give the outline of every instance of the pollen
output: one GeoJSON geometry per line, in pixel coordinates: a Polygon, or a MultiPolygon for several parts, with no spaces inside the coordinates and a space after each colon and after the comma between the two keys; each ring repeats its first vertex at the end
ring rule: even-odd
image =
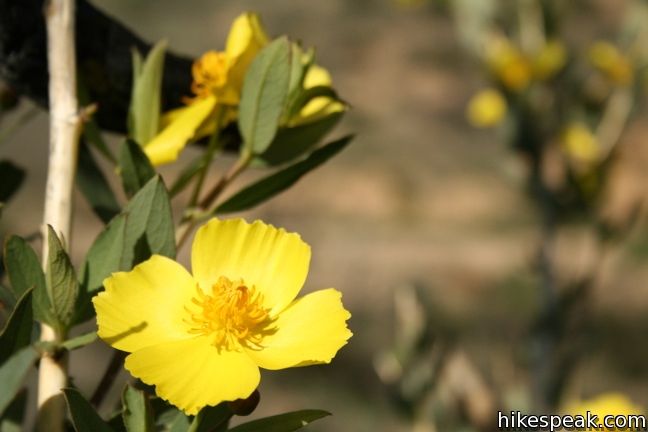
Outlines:
{"type": "Polygon", "coordinates": [[[222,92],[227,83],[228,78],[229,62],[227,55],[223,52],[213,51],[207,51],[201,58],[194,62],[192,69],[193,81],[191,87],[192,92],[199,98],[203,98],[213,94],[217,95],[222,92]]]}
{"type": "Polygon", "coordinates": [[[269,316],[269,309],[263,308],[263,295],[256,290],[254,286],[250,287],[246,285],[242,279],[233,281],[221,275],[209,292],[205,292],[197,285],[197,296],[191,299],[191,306],[184,306],[189,316],[185,321],[190,327],[189,333],[200,334],[212,337],[212,344],[218,348],[230,351],[239,350],[243,347],[254,349],[261,349],[263,336],[269,332],[272,321],[269,316]]]}

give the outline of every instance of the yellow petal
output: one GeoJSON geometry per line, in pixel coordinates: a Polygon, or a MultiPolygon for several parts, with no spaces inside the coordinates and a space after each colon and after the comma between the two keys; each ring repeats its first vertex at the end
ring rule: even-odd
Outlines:
{"type": "Polygon", "coordinates": [[[213,406],[223,401],[229,401],[248,397],[258,386],[260,379],[259,369],[249,357],[243,352],[219,350],[210,344],[206,336],[199,337],[160,344],[136,351],[128,356],[125,361],[125,368],[133,375],[149,385],[155,385],[157,394],[189,415],[195,415],[204,406],[213,406]]]}
{"type": "Polygon", "coordinates": [[[564,67],[567,61],[567,51],[564,44],[558,40],[549,40],[542,48],[533,61],[533,72],[537,79],[544,80],[550,79],[564,67]]]}
{"type": "Polygon", "coordinates": [[[230,85],[237,89],[241,89],[245,73],[256,55],[268,42],[268,38],[258,15],[254,13],[247,12],[242,14],[236,18],[231,27],[226,44],[226,53],[230,62],[229,79],[230,85]]]}
{"type": "Polygon", "coordinates": [[[246,284],[254,286],[264,297],[264,305],[274,313],[280,312],[295,298],[306,279],[310,260],[310,248],[296,233],[290,233],[259,221],[250,224],[241,219],[218,220],[212,219],[197,231],[192,248],[192,269],[194,276],[204,290],[210,289],[222,275],[231,280],[243,279],[246,284]]]}
{"type": "MultiPolygon", "coordinates": [[[[301,110],[299,114],[299,118],[291,121],[291,125],[300,124],[316,120],[331,113],[343,111],[346,109],[344,104],[327,97],[322,96],[313,99],[306,104],[301,110]]],[[[305,76],[303,85],[305,89],[321,86],[332,87],[332,80],[330,74],[325,68],[317,65],[312,65],[308,70],[305,76]]]]}
{"type": "Polygon", "coordinates": [[[326,289],[309,294],[295,301],[286,309],[280,313],[273,325],[277,330],[272,334],[265,336],[262,342],[263,350],[248,350],[248,353],[260,367],[267,369],[277,369],[323,363],[329,363],[341,347],[345,345],[352,334],[345,324],[351,315],[342,305],[340,292],[333,289],[326,289]]]}
{"type": "Polygon", "coordinates": [[[105,290],[92,299],[97,314],[98,336],[117,349],[130,352],[167,341],[192,337],[187,331],[188,327],[182,320],[187,317],[184,307],[196,293],[196,283],[189,273],[178,263],[166,257],[156,255],[135,267],[132,271],[115,273],[104,281],[105,290]]]}
{"type": "Polygon", "coordinates": [[[590,164],[598,161],[601,155],[601,150],[597,138],[585,124],[578,122],[574,122],[566,127],[562,134],[562,141],[563,149],[569,157],[580,162],[590,164]]]}
{"type": "Polygon", "coordinates": [[[506,101],[501,93],[494,89],[484,89],[475,94],[470,100],[467,107],[466,115],[470,123],[476,127],[491,127],[496,125],[502,121],[506,114],[507,110],[507,105],[506,101]]]}
{"type": "Polygon", "coordinates": [[[195,134],[198,129],[214,110],[217,102],[215,96],[210,96],[199,100],[185,108],[179,113],[175,113],[175,119],[144,147],[144,151],[153,165],[159,165],[175,161],[181,151],[195,134]]]}

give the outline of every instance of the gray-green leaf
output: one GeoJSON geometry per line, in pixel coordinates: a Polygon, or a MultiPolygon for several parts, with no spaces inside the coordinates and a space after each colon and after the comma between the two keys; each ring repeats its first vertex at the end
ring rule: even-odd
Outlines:
{"type": "Polygon", "coordinates": [[[216,208],[215,213],[228,213],[242,211],[253,207],[285,190],[294,184],[304,175],[322,164],[346,147],[352,138],[352,136],[347,136],[343,138],[326,145],[310,154],[307,158],[277,172],[243,189],[216,208]]]}
{"type": "Polygon", "coordinates": [[[291,69],[291,47],[289,41],[284,37],[274,41],[264,48],[256,57],[247,72],[244,81],[239,109],[238,125],[243,141],[243,150],[253,154],[260,154],[270,145],[276,133],[281,115],[283,111],[287,96],[291,69]]]}
{"type": "Polygon", "coordinates": [[[28,289],[18,301],[4,328],[0,334],[0,364],[3,364],[12,355],[19,350],[30,344],[33,325],[32,296],[32,291],[28,289]]]}
{"type": "Polygon", "coordinates": [[[130,109],[129,114],[129,124],[130,136],[138,143],[142,145],[146,144],[157,134],[159,126],[161,99],[161,86],[163,74],[166,45],[166,41],[159,41],[151,50],[142,64],[140,53],[133,55],[134,75],[130,109]]]}
{"type": "Polygon", "coordinates": [[[119,159],[120,173],[124,190],[129,197],[134,195],[138,191],[152,178],[155,176],[156,172],[146,155],[138,144],[130,139],[126,139],[122,144],[120,148],[119,159]]]}
{"type": "Polygon", "coordinates": [[[83,195],[91,206],[94,213],[105,223],[120,212],[120,206],[109,184],[99,166],[96,162],[85,140],[82,140],[79,149],[79,157],[76,182],[83,195]]]}
{"type": "Polygon", "coordinates": [[[60,326],[65,329],[71,325],[74,315],[79,289],[75,272],[68,255],[52,227],[48,225],[48,256],[46,276],[47,288],[51,305],[60,326]]]}
{"type": "Polygon", "coordinates": [[[229,432],[290,432],[295,431],[321,418],[331,415],[330,413],[322,410],[302,410],[269,417],[245,423],[230,429],[229,432]]]}
{"type": "Polygon", "coordinates": [[[152,432],[154,424],[152,410],[148,400],[147,396],[143,391],[136,389],[130,385],[127,385],[122,395],[123,414],[122,414],[125,427],[128,432],[152,432]]]}
{"type": "Polygon", "coordinates": [[[127,215],[127,219],[124,236],[124,250],[122,256],[120,269],[130,269],[135,265],[147,259],[153,254],[158,254],[173,258],[176,252],[174,227],[168,193],[160,177],[156,176],[147,183],[131,200],[123,210],[123,214],[127,215]]]}
{"type": "Polygon", "coordinates": [[[28,346],[23,348],[14,354],[5,362],[0,367],[0,383],[2,383],[2,391],[0,391],[0,417],[9,405],[22,386],[25,377],[39,356],[37,352],[33,347],[28,346]]]}
{"type": "Polygon", "coordinates": [[[74,429],[78,432],[113,432],[106,422],[101,418],[87,400],[80,394],[78,390],[69,388],[63,390],[71,416],[74,429]]]}

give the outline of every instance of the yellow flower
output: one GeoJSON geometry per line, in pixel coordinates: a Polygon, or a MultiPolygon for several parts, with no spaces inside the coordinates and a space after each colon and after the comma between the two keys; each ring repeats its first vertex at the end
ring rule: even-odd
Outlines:
{"type": "Polygon", "coordinates": [[[632,83],[634,76],[633,66],[628,58],[624,54],[620,52],[618,48],[609,42],[605,41],[597,41],[589,50],[589,58],[594,67],[604,74],[612,82],[619,85],[628,85],[632,83]]]}
{"type": "Polygon", "coordinates": [[[104,281],[105,291],[94,297],[93,302],[97,313],[98,335],[115,348],[130,353],[125,362],[126,369],[147,384],[155,386],[158,395],[192,416],[203,407],[250,396],[261,380],[259,368],[274,370],[329,362],[352,335],[346,325],[350,315],[341,302],[341,293],[333,289],[320,290],[296,299],[307,275],[311,249],[298,235],[257,221],[250,225],[241,219],[222,220],[213,219],[198,230],[192,248],[192,275],[172,259],[155,255],[129,272],[115,273],[104,281]]]}
{"type": "Polygon", "coordinates": [[[148,143],[144,145],[144,151],[155,166],[175,161],[189,140],[199,136],[199,129],[203,128],[211,132],[217,128],[218,109],[223,110],[223,123],[232,119],[232,110],[238,105],[245,73],[256,55],[269,41],[257,15],[253,13],[244,13],[234,20],[227,39],[226,48],[223,52],[209,51],[194,63],[192,70],[193,80],[191,89],[195,96],[186,100],[190,106],[174,110],[163,119],[164,129],[148,143]]]}
{"type": "Polygon", "coordinates": [[[507,88],[514,91],[520,91],[525,89],[530,83],[532,76],[532,70],[530,62],[523,54],[518,47],[513,44],[510,40],[502,36],[493,36],[486,45],[486,62],[492,74],[507,88]]]}
{"type": "Polygon", "coordinates": [[[470,123],[476,127],[491,127],[500,123],[506,115],[507,108],[507,104],[505,99],[501,93],[494,89],[490,88],[479,91],[471,98],[467,106],[466,115],[470,123]]]}
{"type": "MultiPolygon", "coordinates": [[[[644,415],[644,410],[640,407],[636,405],[624,395],[619,393],[605,393],[595,398],[584,401],[572,402],[567,405],[564,411],[568,414],[573,415],[579,415],[586,416],[588,411],[598,417],[599,424],[603,425],[604,419],[607,415],[617,416],[644,415]]],[[[616,429],[605,428],[604,431],[613,431],[616,429]]],[[[622,429],[625,430],[638,430],[636,429],[622,429]]]]}
{"type": "MultiPolygon", "coordinates": [[[[288,126],[294,126],[315,121],[333,113],[345,111],[347,106],[343,103],[326,96],[319,96],[309,101],[294,118],[290,119],[288,126]]],[[[324,68],[318,65],[314,64],[309,67],[304,78],[303,85],[304,90],[320,86],[328,87],[332,87],[332,79],[330,73],[324,68]]]]}
{"type": "Polygon", "coordinates": [[[535,77],[540,80],[546,80],[551,78],[565,66],[567,59],[567,51],[563,43],[558,40],[549,40],[533,58],[533,73],[535,77]]]}
{"type": "Polygon", "coordinates": [[[561,139],[564,151],[569,158],[577,162],[589,165],[598,161],[600,157],[601,150],[597,139],[588,127],[584,124],[580,122],[574,122],[566,127],[563,132],[561,139]]]}

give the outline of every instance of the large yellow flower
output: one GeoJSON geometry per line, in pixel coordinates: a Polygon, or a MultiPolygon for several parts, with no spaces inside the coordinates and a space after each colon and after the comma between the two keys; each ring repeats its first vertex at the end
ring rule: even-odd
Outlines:
{"type": "Polygon", "coordinates": [[[224,110],[223,115],[231,115],[230,109],[238,104],[245,74],[255,56],[268,42],[268,38],[257,14],[247,12],[237,17],[231,27],[227,39],[225,51],[209,51],[194,63],[192,69],[193,81],[191,89],[195,96],[187,100],[190,106],[173,111],[170,118],[165,121],[166,127],[148,143],[144,144],[144,151],[155,166],[175,161],[186,144],[209,119],[213,120],[210,125],[212,130],[219,110],[224,110]]]}
{"type": "Polygon", "coordinates": [[[213,219],[198,230],[192,249],[192,275],[172,259],[155,255],[129,272],[115,273],[104,281],[105,290],[93,299],[97,315],[98,335],[115,348],[130,353],[125,362],[126,369],[147,384],[155,386],[158,395],[191,415],[196,414],[202,407],[249,396],[258,386],[260,379],[259,367],[272,370],[329,362],[352,335],[345,323],[351,316],[341,303],[341,293],[333,289],[321,290],[296,299],[307,275],[311,249],[298,235],[257,221],[250,224],[241,219],[221,220],[213,219]]]}

